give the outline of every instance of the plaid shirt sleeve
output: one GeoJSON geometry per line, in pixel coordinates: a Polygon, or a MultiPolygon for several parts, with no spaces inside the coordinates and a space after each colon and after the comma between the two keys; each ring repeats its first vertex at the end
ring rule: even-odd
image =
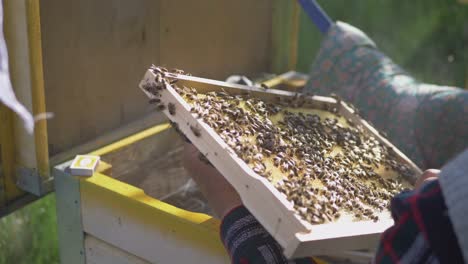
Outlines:
{"type": "Polygon", "coordinates": [[[316,262],[311,258],[306,258],[290,261],[287,260],[282,253],[281,247],[274,239],[244,206],[239,206],[226,215],[223,220],[221,226],[221,238],[231,258],[232,263],[247,264],[281,264],[285,263],[294,264],[315,264],[316,262]]]}
{"type": "Polygon", "coordinates": [[[416,190],[404,192],[394,197],[391,204],[391,212],[395,222],[394,226],[385,231],[382,235],[380,244],[373,263],[463,263],[463,259],[447,210],[438,180],[434,180],[427,183],[416,190]]]}

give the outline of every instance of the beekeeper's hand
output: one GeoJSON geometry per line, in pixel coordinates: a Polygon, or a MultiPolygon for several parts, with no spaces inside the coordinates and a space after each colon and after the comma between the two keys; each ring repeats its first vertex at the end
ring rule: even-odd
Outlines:
{"type": "Polygon", "coordinates": [[[186,169],[197,184],[203,194],[208,201],[209,204],[214,211],[221,219],[232,209],[242,204],[241,199],[237,192],[223,176],[212,166],[199,159],[200,152],[190,143],[185,143],[184,158],[184,164],[186,169]]]}
{"type": "Polygon", "coordinates": [[[425,171],[421,174],[421,175],[417,180],[415,184],[415,188],[417,188],[421,186],[424,183],[428,181],[435,180],[438,178],[440,171],[441,170],[435,169],[429,169],[425,171]]]}

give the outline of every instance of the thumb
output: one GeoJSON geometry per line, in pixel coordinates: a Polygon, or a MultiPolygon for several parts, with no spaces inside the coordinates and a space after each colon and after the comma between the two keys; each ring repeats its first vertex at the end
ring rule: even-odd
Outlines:
{"type": "Polygon", "coordinates": [[[439,174],[440,174],[440,170],[436,169],[429,169],[425,171],[421,174],[421,175],[417,180],[415,184],[415,187],[418,188],[425,182],[431,180],[437,179],[439,174]]]}

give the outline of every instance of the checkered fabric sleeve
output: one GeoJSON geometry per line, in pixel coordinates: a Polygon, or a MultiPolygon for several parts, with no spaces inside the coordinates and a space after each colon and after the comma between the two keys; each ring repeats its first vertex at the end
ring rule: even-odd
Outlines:
{"type": "Polygon", "coordinates": [[[305,89],[310,93],[327,96],[334,93],[356,106],[360,111],[360,115],[366,120],[372,122],[375,128],[385,132],[392,143],[396,146],[421,168],[439,168],[462,151],[468,147],[468,91],[452,87],[433,85],[420,82],[395,63],[377,48],[376,44],[360,30],[344,23],[338,23],[329,30],[322,43],[320,50],[311,68],[310,79],[305,89]]]}
{"type": "Polygon", "coordinates": [[[278,263],[301,264],[308,264],[317,263],[311,258],[306,258],[289,261],[283,256],[281,247],[274,239],[244,206],[240,206],[235,208],[224,217],[221,226],[221,238],[231,258],[232,263],[247,264],[274,264],[278,263]]]}
{"type": "Polygon", "coordinates": [[[385,231],[382,235],[380,244],[373,263],[463,263],[463,259],[447,210],[438,180],[434,180],[425,184],[420,188],[416,190],[404,192],[394,197],[391,204],[391,210],[395,223],[392,227],[385,231]]]}

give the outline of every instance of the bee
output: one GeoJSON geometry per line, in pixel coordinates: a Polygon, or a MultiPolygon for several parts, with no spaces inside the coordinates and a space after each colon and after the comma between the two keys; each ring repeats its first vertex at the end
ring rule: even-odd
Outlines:
{"type": "Polygon", "coordinates": [[[186,73],[182,70],[178,69],[175,68],[170,71],[171,72],[177,74],[183,75],[186,73]]]}
{"type": "Polygon", "coordinates": [[[342,98],[336,94],[335,93],[331,93],[330,96],[331,97],[335,99],[336,100],[336,104],[339,105],[341,104],[342,98]]]}
{"type": "Polygon", "coordinates": [[[259,161],[262,161],[263,157],[264,156],[260,153],[256,153],[258,154],[255,154],[253,158],[259,161]]]}
{"type": "Polygon", "coordinates": [[[162,67],[158,66],[160,67],[157,67],[153,65],[151,68],[151,70],[152,70],[154,74],[162,74],[166,72],[168,72],[166,68],[162,67]]]}
{"type": "Polygon", "coordinates": [[[201,136],[201,132],[200,128],[196,127],[191,125],[190,128],[193,133],[196,137],[200,137],[201,136]]]}
{"type": "Polygon", "coordinates": [[[158,83],[162,83],[163,82],[163,78],[161,74],[157,73],[159,74],[156,74],[155,79],[156,82],[158,83]]]}
{"type": "Polygon", "coordinates": [[[158,111],[162,111],[166,109],[166,106],[164,104],[160,104],[156,106],[156,108],[158,111]]]}
{"type": "Polygon", "coordinates": [[[208,165],[213,166],[206,156],[207,155],[204,155],[200,152],[198,155],[199,160],[203,162],[208,165]]]}
{"type": "Polygon", "coordinates": [[[255,173],[260,174],[262,171],[263,170],[259,167],[254,167],[253,170],[255,173]]]}
{"type": "Polygon", "coordinates": [[[168,110],[171,115],[175,115],[176,111],[176,107],[174,103],[169,103],[168,106],[168,110]]]}
{"type": "Polygon", "coordinates": [[[149,100],[149,104],[154,104],[162,102],[161,101],[161,100],[157,98],[153,98],[149,100]]]}
{"type": "Polygon", "coordinates": [[[148,83],[144,85],[143,84],[143,89],[150,93],[151,94],[156,95],[158,94],[158,90],[156,84],[154,83],[148,83]]]}

